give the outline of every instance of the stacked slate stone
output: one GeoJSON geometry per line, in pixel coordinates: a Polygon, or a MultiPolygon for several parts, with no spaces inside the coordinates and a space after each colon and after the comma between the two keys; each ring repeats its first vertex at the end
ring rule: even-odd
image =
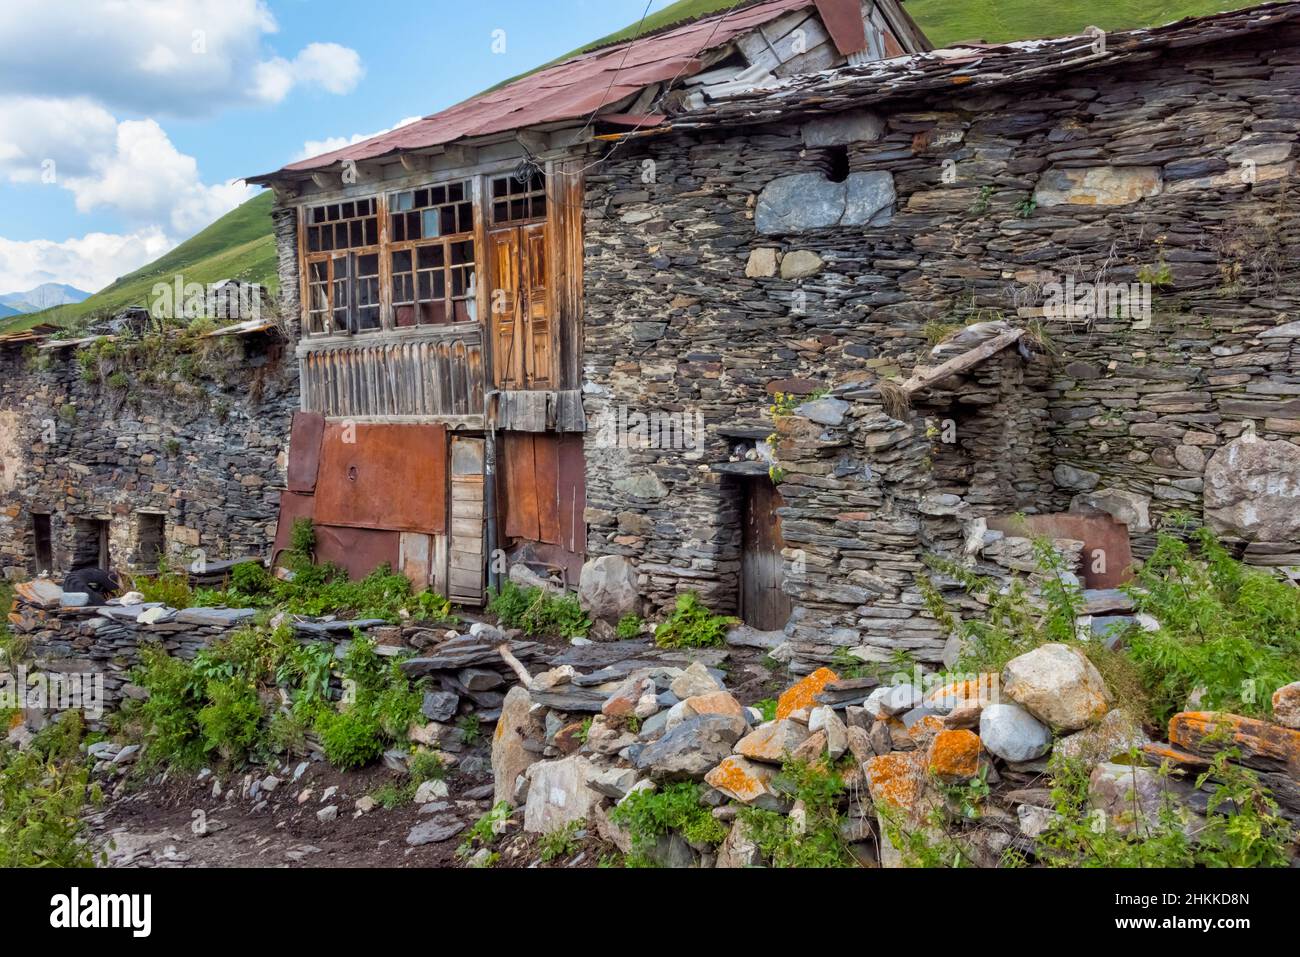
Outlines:
{"type": "MultiPolygon", "coordinates": [[[[702,454],[660,449],[606,447],[587,433],[588,553],[625,555],[639,570],[644,595],[664,609],[683,591],[696,590],[719,612],[736,608],[741,547],[739,483],[708,468],[729,461],[732,434],[775,430],[768,409],[776,392],[807,396],[857,381],[903,381],[931,359],[932,327],[998,317],[1023,326],[1040,322],[1052,361],[1024,361],[1018,370],[997,360],[915,403],[917,414],[957,420],[959,443],[931,451],[926,507],[835,474],[835,456],[853,449],[782,434],[786,545],[807,552],[809,582],[786,581],[789,594],[823,604],[832,588],[864,588],[863,572],[880,576],[883,593],[903,587],[922,550],[960,551],[962,528],[942,514],[958,497],[972,509],[1064,513],[1081,497],[1127,502],[1135,555],[1149,555],[1162,518],[1173,508],[1193,512],[1256,564],[1300,565],[1300,512],[1293,505],[1300,474],[1300,215],[1286,198],[1300,136],[1300,30],[1291,22],[1205,49],[1170,47],[1139,63],[1050,72],[994,90],[969,94],[947,83],[908,92],[906,64],[876,64],[891,81],[835,85],[835,116],[815,115],[825,89],[802,111],[787,91],[757,94],[742,105],[746,119],[628,143],[587,180],[584,333],[588,414],[614,408],[699,410],[709,433],[702,454]],[[1054,317],[1047,308],[1051,286],[1069,278],[1080,284],[1149,285],[1151,314],[1054,317]],[[863,496],[867,507],[845,507],[849,495],[863,496]],[[831,171],[846,156],[847,178],[831,171]]],[[[852,615],[832,610],[823,631],[859,628],[852,615]]]]}
{"type": "MultiPolygon", "coordinates": [[[[141,649],[156,647],[172,656],[191,659],[201,650],[227,637],[256,613],[250,609],[195,608],[177,611],[157,603],[70,607],[60,604],[63,597],[57,586],[50,585],[43,601],[31,601],[20,592],[9,618],[11,631],[24,637],[22,664],[35,672],[102,675],[104,684],[103,706],[106,712],[117,710],[124,696],[140,693],[129,683],[129,674],[140,662],[141,649]]],[[[89,722],[94,726],[103,726],[103,717],[89,722]]]]}

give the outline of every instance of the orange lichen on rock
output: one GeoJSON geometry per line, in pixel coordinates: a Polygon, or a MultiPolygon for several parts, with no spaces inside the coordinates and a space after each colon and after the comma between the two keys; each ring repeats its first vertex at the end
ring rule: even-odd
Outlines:
{"type": "Polygon", "coordinates": [[[1284,766],[1294,775],[1300,776],[1300,730],[1289,729],[1273,723],[1224,712],[1182,712],[1170,718],[1168,741],[1197,754],[1211,756],[1228,746],[1238,747],[1242,755],[1242,762],[1254,766],[1284,766]]]}
{"type": "Polygon", "coordinates": [[[785,691],[779,698],[775,717],[780,720],[805,707],[811,707],[817,704],[815,698],[827,684],[839,680],[838,675],[829,668],[820,667],[785,691]]]}
{"type": "Polygon", "coordinates": [[[922,705],[950,710],[973,706],[981,706],[997,702],[1000,675],[996,673],[989,673],[950,682],[930,691],[923,699],[922,705]]]}
{"type": "Polygon", "coordinates": [[[775,769],[751,762],[740,756],[733,755],[726,758],[705,776],[706,783],[734,799],[745,803],[749,803],[770,792],[768,785],[775,773],[775,769]]]}
{"type": "Polygon", "coordinates": [[[862,767],[867,779],[869,792],[874,802],[885,804],[912,814],[917,813],[924,788],[924,780],[920,761],[924,757],[918,752],[895,752],[873,757],[862,767]]]}
{"type": "Polygon", "coordinates": [[[934,737],[928,752],[928,770],[947,783],[955,783],[972,779],[978,774],[981,745],[980,737],[968,730],[943,730],[934,737]]]}

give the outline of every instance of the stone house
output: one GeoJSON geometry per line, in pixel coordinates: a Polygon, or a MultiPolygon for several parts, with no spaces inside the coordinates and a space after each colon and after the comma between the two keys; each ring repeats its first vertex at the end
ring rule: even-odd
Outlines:
{"type": "Polygon", "coordinates": [[[470,602],[512,561],[574,580],[630,575],[647,606],[661,610],[687,590],[763,631],[782,630],[822,661],[837,647],[939,661],[944,643],[916,582],[932,553],[1007,572],[1031,569],[1030,536],[1058,540],[1107,612],[1105,595],[1177,511],[1215,527],[1251,561],[1284,567],[1300,563],[1300,323],[1297,319],[1297,221],[1292,187],[1300,113],[1300,3],[1279,3],[1145,30],[933,51],[896,4],[764,0],[563,62],[417,123],[251,180],[274,188],[284,306],[304,324],[297,350],[302,386],[281,520],[307,515],[336,537],[336,553],[391,561],[413,578],[470,602]]]}
{"type": "Polygon", "coordinates": [[[0,570],[9,579],[92,566],[132,572],[155,570],[161,558],[214,572],[234,558],[262,557],[274,532],[287,459],[287,436],[292,412],[298,404],[297,382],[282,341],[263,326],[220,331],[192,347],[221,354],[210,370],[197,361],[177,368],[133,364],[130,348],[144,343],[127,335],[71,340],[18,333],[0,338],[0,570]],[[112,356],[91,351],[107,341],[116,347],[112,356]]]}

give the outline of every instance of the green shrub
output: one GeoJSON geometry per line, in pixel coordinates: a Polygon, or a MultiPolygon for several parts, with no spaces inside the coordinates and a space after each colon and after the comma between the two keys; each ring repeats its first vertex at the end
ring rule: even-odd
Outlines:
{"type": "Polygon", "coordinates": [[[540,860],[544,863],[550,863],[558,859],[570,857],[580,849],[581,845],[580,833],[582,829],[582,821],[571,821],[563,826],[542,835],[539,841],[540,860]]]}
{"type": "Polygon", "coordinates": [[[206,690],[207,704],[199,710],[197,718],[204,740],[203,744],[205,751],[219,753],[227,762],[242,763],[261,740],[262,709],[255,688],[245,680],[237,679],[208,682],[206,690]]]}
{"type": "Polygon", "coordinates": [[[790,816],[756,808],[741,808],[739,819],[762,856],[776,868],[810,868],[851,867],[856,863],[840,831],[841,817],[838,808],[845,791],[844,779],[826,758],[813,763],[785,761],[780,774],[773,778],[772,788],[803,804],[806,816],[800,828],[790,816]]]}
{"type": "Polygon", "coordinates": [[[709,809],[700,804],[701,788],[699,784],[687,781],[667,784],[654,791],[642,790],[632,792],[609,813],[612,820],[629,831],[632,848],[625,861],[628,866],[637,867],[654,866],[654,851],[659,838],[671,831],[678,831],[689,843],[718,845],[728,834],[727,826],[712,816],[709,809]]]}
{"type": "Polygon", "coordinates": [[[739,623],[737,618],[719,615],[712,615],[695,592],[688,592],[678,596],[673,614],[655,629],[655,642],[659,647],[691,648],[725,645],[725,637],[729,629],[739,623]]]}
{"type": "Polygon", "coordinates": [[[471,856],[478,848],[491,846],[498,838],[498,831],[511,816],[512,810],[508,802],[502,801],[494,805],[493,808],[478,818],[474,825],[467,831],[465,837],[457,850],[457,856],[463,860],[471,856]]]}
{"type": "Polygon", "coordinates": [[[1184,708],[1191,693],[1200,689],[1202,708],[1262,717],[1271,715],[1271,696],[1278,687],[1300,678],[1300,591],[1261,570],[1252,569],[1233,559],[1207,528],[1193,533],[1199,557],[1184,542],[1170,535],[1159,535],[1156,549],[1137,575],[1135,586],[1128,589],[1140,611],[1153,615],[1161,627],[1152,633],[1133,628],[1126,637],[1129,657],[1135,662],[1152,700],[1153,718],[1163,724],[1171,714],[1184,708]]]}
{"type": "Polygon", "coordinates": [[[621,640],[627,640],[634,639],[640,636],[643,625],[643,620],[638,614],[629,614],[622,617],[616,625],[616,636],[621,640]]]}
{"type": "Polygon", "coordinates": [[[316,721],[315,729],[327,759],[332,766],[342,770],[349,770],[364,766],[379,758],[384,750],[383,731],[372,709],[354,705],[342,711],[327,709],[321,712],[316,721]]]}
{"type": "Polygon", "coordinates": [[[172,608],[183,609],[191,607],[195,602],[194,593],[190,585],[188,575],[182,571],[173,571],[160,564],[159,570],[155,576],[137,576],[132,581],[133,588],[143,596],[145,602],[159,602],[172,608]]]}
{"type": "Polygon", "coordinates": [[[0,868],[53,867],[94,867],[95,856],[87,843],[83,813],[86,803],[97,803],[103,798],[98,785],[89,784],[89,766],[78,751],[84,729],[79,714],[68,712],[39,732],[26,750],[20,751],[0,742],[0,868]]]}
{"type": "Polygon", "coordinates": [[[587,635],[592,624],[574,595],[555,596],[538,587],[522,588],[512,581],[506,581],[499,592],[490,589],[488,611],[495,615],[504,628],[520,628],[528,636],[574,637],[587,635]]]}
{"type": "Polygon", "coordinates": [[[1036,609],[1024,580],[1018,578],[1005,585],[1001,579],[978,575],[950,560],[932,554],[923,559],[930,568],[957,581],[965,591],[987,607],[982,617],[962,621],[952,614],[938,590],[926,575],[917,575],[917,582],[930,613],[947,633],[960,637],[962,650],[957,668],[963,671],[987,672],[1000,671],[1007,662],[1047,642],[1073,643],[1076,639],[1075,622],[1083,607],[1081,588],[1067,577],[1068,569],[1065,560],[1049,540],[1039,538],[1033,541],[1033,551],[1040,570],[1042,610],[1036,609]]]}

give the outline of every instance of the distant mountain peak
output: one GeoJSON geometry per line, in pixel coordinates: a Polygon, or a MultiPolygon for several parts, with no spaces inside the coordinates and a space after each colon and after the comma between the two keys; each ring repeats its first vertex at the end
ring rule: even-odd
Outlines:
{"type": "Polygon", "coordinates": [[[6,307],[6,314],[35,312],[56,306],[78,303],[88,298],[92,294],[67,284],[47,282],[25,291],[0,295],[0,307],[6,307]]]}

